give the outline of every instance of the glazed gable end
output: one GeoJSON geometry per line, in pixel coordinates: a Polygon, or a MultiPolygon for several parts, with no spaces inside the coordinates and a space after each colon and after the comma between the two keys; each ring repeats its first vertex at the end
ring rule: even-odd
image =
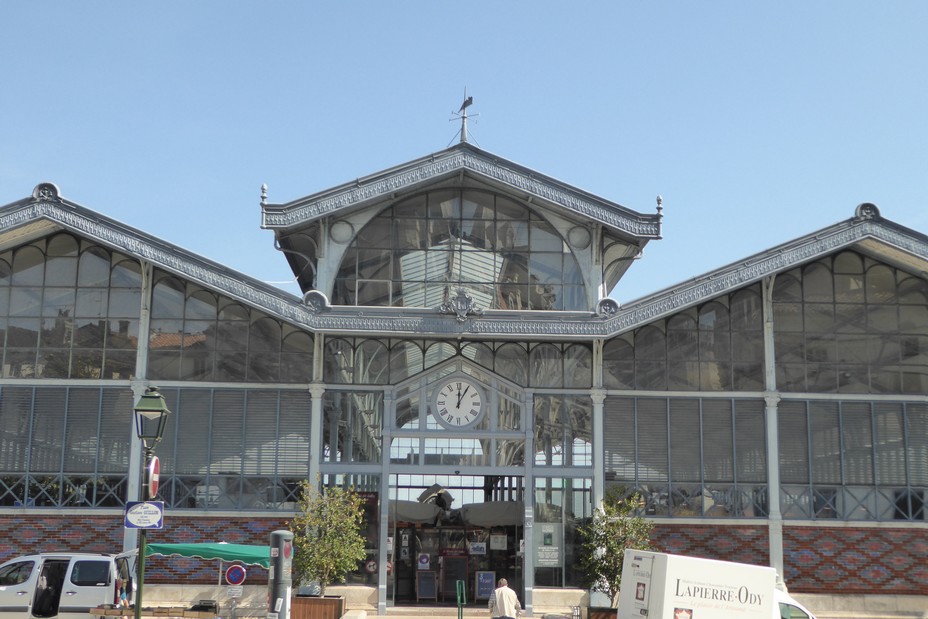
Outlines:
{"type": "Polygon", "coordinates": [[[165,271],[261,310],[274,317],[297,324],[304,324],[313,316],[297,297],[157,238],[63,198],[55,184],[42,182],[35,188],[31,197],[0,207],[0,249],[10,249],[61,231],[66,231],[137,259],[155,268],[165,271]]]}
{"type": "Polygon", "coordinates": [[[852,218],[764,251],[742,260],[620,306],[615,302],[613,316],[606,322],[605,329],[610,335],[626,332],[689,307],[695,306],[714,298],[841,250],[851,249],[914,274],[928,273],[928,236],[882,218],[876,206],[865,203],[858,206],[852,218]]]}

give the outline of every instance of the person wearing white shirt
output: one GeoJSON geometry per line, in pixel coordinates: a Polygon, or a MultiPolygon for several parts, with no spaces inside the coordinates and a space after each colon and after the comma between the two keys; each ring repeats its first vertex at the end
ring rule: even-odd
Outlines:
{"type": "Polygon", "coordinates": [[[498,580],[498,586],[493,595],[490,596],[488,605],[491,617],[495,619],[518,619],[521,613],[521,606],[516,593],[512,589],[508,587],[508,582],[504,577],[498,580]]]}

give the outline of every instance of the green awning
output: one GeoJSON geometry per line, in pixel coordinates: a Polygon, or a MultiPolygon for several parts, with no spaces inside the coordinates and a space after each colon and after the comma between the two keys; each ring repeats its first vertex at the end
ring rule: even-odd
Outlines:
{"type": "Polygon", "coordinates": [[[190,543],[186,544],[151,543],[146,546],[146,556],[158,555],[163,556],[177,556],[206,559],[217,559],[228,562],[238,562],[248,565],[258,565],[268,569],[270,561],[270,546],[264,546],[222,543],[190,543]]]}

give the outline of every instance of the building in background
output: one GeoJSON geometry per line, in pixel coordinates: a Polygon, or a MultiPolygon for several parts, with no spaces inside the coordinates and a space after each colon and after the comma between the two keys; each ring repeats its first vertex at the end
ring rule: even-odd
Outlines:
{"type": "MultiPolygon", "coordinates": [[[[662,550],[775,566],[794,592],[928,595],[926,491],[928,480],[928,237],[884,219],[875,205],[861,204],[842,222],[622,306],[608,296],[648,243],[661,237],[662,214],[641,214],[464,143],[437,153],[286,204],[261,203],[262,226],[270,230],[305,294],[299,298],[66,200],[52,183],[38,185],[31,196],[0,209],[0,322],[3,340],[0,392],[0,528],[17,533],[0,539],[0,559],[51,548],[110,551],[136,542],[122,527],[125,502],[139,498],[141,453],[132,425],[132,405],[148,385],[158,385],[174,414],[158,451],[166,519],[157,541],[221,541],[261,544],[292,515],[301,480],[354,485],[366,496],[368,559],[350,579],[382,613],[388,605],[454,600],[454,582],[463,578],[478,601],[485,585],[505,576],[531,611],[548,590],[579,587],[577,530],[612,485],[642,493],[662,550]]],[[[214,566],[182,565],[186,581],[215,582],[214,566]]],[[[175,563],[155,562],[146,579],[168,581],[179,573],[175,563]]]]}

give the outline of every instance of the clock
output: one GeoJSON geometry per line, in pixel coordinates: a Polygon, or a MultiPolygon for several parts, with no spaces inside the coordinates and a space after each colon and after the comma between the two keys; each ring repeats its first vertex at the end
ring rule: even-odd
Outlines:
{"type": "Polygon", "coordinates": [[[433,392],[432,402],[434,418],[447,428],[462,428],[471,426],[478,422],[482,416],[484,409],[484,395],[482,390],[477,384],[470,380],[462,377],[451,377],[443,380],[433,392]]]}

